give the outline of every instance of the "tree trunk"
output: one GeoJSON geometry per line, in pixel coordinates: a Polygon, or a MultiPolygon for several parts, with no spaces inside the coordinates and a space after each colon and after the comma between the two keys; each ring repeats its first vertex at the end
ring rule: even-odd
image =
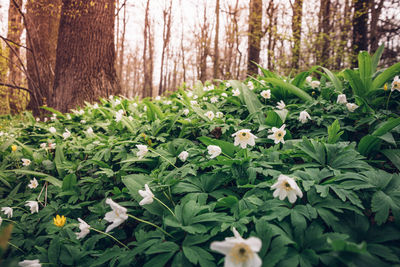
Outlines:
{"type": "Polygon", "coordinates": [[[260,57],[260,53],[261,39],[263,35],[261,27],[262,23],[262,0],[250,0],[249,24],[248,33],[248,49],[247,72],[248,75],[258,75],[258,67],[253,63],[259,63],[260,57]]]}
{"type": "Polygon", "coordinates": [[[151,33],[151,24],[149,14],[150,0],[147,0],[146,8],[145,12],[144,31],[144,38],[143,61],[143,67],[144,77],[142,97],[151,97],[153,94],[153,45],[151,33]]]}
{"type": "Polygon", "coordinates": [[[165,90],[164,86],[165,88],[166,84],[163,82],[164,68],[165,68],[164,64],[166,55],[168,55],[168,47],[170,39],[171,33],[171,25],[172,5],[172,0],[171,0],[169,4],[169,7],[164,9],[163,12],[163,42],[161,59],[160,76],[158,92],[158,95],[161,95],[165,90]]]}
{"type": "Polygon", "coordinates": [[[336,58],[335,69],[338,70],[342,68],[343,62],[345,58],[345,56],[346,48],[351,31],[351,21],[350,17],[351,9],[351,4],[350,0],[345,0],[344,7],[344,12],[342,18],[341,27],[342,31],[340,33],[339,38],[338,53],[341,53],[340,54],[336,56],[336,58]]]}
{"type": "Polygon", "coordinates": [[[330,57],[330,40],[329,35],[332,30],[330,26],[330,12],[331,0],[320,0],[320,4],[319,25],[319,34],[318,38],[319,44],[316,46],[318,47],[317,52],[317,64],[323,66],[328,67],[327,64],[330,57]]]}
{"type": "Polygon", "coordinates": [[[353,50],[353,55],[352,66],[355,67],[357,66],[357,58],[359,51],[368,51],[368,9],[370,0],[353,0],[354,13],[353,16],[353,45],[352,43],[353,50]]]}
{"type": "Polygon", "coordinates": [[[370,8],[371,12],[370,35],[370,51],[371,53],[376,51],[379,45],[380,33],[379,35],[378,25],[379,19],[382,9],[384,1],[385,0],[381,0],[379,1],[378,1],[377,5],[375,5],[375,1],[372,1],[371,4],[370,8]]]}
{"type": "Polygon", "coordinates": [[[218,44],[219,40],[219,17],[220,1],[218,0],[216,0],[216,5],[215,9],[216,17],[216,23],[214,45],[214,55],[213,60],[214,58],[213,65],[213,78],[215,79],[219,78],[219,71],[218,73],[219,67],[219,48],[218,44]]]}
{"type": "Polygon", "coordinates": [[[292,22],[293,46],[292,47],[292,68],[297,70],[299,67],[300,56],[301,38],[302,16],[302,14],[303,0],[295,0],[295,1],[292,7],[293,11],[292,22]]]}
{"type": "Polygon", "coordinates": [[[74,108],[78,105],[83,105],[85,101],[96,101],[101,97],[106,97],[112,94],[119,94],[121,90],[118,81],[115,68],[114,25],[115,21],[114,17],[115,5],[114,0],[100,0],[96,1],[84,0],[63,0],[58,38],[55,75],[53,98],[50,104],[53,107],[63,112],[67,112],[70,108],[74,108]]]}
{"type": "MultiPolygon", "coordinates": [[[[8,82],[6,83],[16,86],[22,86],[22,74],[19,68],[20,66],[20,49],[19,45],[15,45],[21,43],[21,36],[23,28],[22,17],[20,13],[20,9],[22,8],[22,0],[10,0],[8,15],[8,26],[7,39],[12,42],[9,42],[8,57],[8,82]]],[[[9,105],[11,113],[19,113],[24,109],[23,104],[26,93],[18,89],[10,88],[9,95],[9,105]]]]}
{"type": "MultiPolygon", "coordinates": [[[[1,98],[0,105],[0,115],[8,114],[10,113],[9,98],[9,88],[4,86],[0,86],[0,100],[1,98]]],[[[0,82],[4,82],[6,81],[7,73],[7,63],[5,58],[4,57],[0,57],[0,82]]],[[[4,55],[5,53],[4,52],[2,43],[0,41],[0,55],[4,55]]]]}
{"type": "Polygon", "coordinates": [[[61,0],[28,0],[27,4],[26,21],[27,32],[30,39],[27,43],[28,50],[27,53],[27,65],[28,87],[34,94],[31,98],[28,107],[36,116],[39,113],[38,106],[47,105],[48,100],[52,97],[53,91],[54,72],[56,59],[56,54],[58,31],[60,16],[61,4],[61,0]]]}

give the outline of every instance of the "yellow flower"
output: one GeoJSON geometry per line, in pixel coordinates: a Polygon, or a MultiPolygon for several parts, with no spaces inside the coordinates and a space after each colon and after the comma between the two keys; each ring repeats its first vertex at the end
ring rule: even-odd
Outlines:
{"type": "Polygon", "coordinates": [[[11,148],[12,152],[15,152],[17,150],[17,146],[16,145],[12,145],[11,148]]]}
{"type": "Polygon", "coordinates": [[[384,91],[387,91],[388,90],[388,86],[386,82],[384,85],[384,91]]]}
{"type": "Polygon", "coordinates": [[[66,218],[63,214],[62,216],[56,215],[55,219],[54,217],[53,220],[54,225],[56,225],[58,227],[63,227],[66,222],[66,218]]]}

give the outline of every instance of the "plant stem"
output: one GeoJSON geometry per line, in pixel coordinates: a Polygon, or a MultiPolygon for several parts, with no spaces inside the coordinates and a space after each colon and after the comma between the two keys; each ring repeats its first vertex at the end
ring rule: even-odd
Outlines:
{"type": "Polygon", "coordinates": [[[161,231],[165,234],[171,237],[172,238],[174,237],[168,233],[160,227],[152,223],[141,219],[129,214],[126,214],[130,217],[136,220],[150,225],[154,227],[155,227],[161,231]]]}
{"type": "Polygon", "coordinates": [[[227,157],[232,160],[232,158],[228,155],[225,153],[221,151],[221,153],[227,157]]]}
{"type": "Polygon", "coordinates": [[[123,246],[128,249],[130,249],[127,246],[111,235],[100,230],[96,229],[92,227],[89,227],[89,229],[90,229],[105,235],[111,238],[119,244],[123,246]]]}
{"type": "Polygon", "coordinates": [[[154,196],[153,198],[156,200],[162,205],[163,205],[175,218],[176,216],[174,213],[169,207],[156,197],[154,196]]]}
{"type": "Polygon", "coordinates": [[[149,150],[163,158],[164,160],[168,161],[171,165],[177,169],[179,168],[175,165],[169,160],[159,153],[154,150],[155,149],[149,148],[149,150]]]}
{"type": "Polygon", "coordinates": [[[25,252],[21,249],[15,245],[10,242],[7,242],[8,244],[20,251],[25,254],[25,252]]]}
{"type": "Polygon", "coordinates": [[[393,91],[390,91],[386,104],[386,110],[388,110],[388,106],[389,100],[393,91]]]}

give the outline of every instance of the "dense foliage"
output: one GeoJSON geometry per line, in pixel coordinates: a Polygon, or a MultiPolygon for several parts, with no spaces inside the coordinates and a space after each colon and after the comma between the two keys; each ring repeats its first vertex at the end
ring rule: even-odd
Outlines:
{"type": "MultiPolygon", "coordinates": [[[[22,120],[15,120],[0,136],[0,204],[2,217],[0,247],[3,259],[2,266],[13,266],[24,260],[38,260],[46,266],[223,266],[224,255],[210,248],[232,240],[217,243],[232,235],[232,230],[250,242],[260,239],[263,247],[255,250],[265,266],[391,266],[400,264],[400,151],[397,147],[400,139],[400,97],[399,82],[400,62],[386,70],[375,70],[380,56],[361,53],[359,68],[334,74],[325,68],[317,67],[293,77],[281,77],[265,69],[262,76],[244,81],[217,81],[213,84],[198,84],[191,89],[182,88],[171,96],[140,101],[114,97],[66,114],[45,108],[55,114],[46,121],[36,119],[28,112],[22,120]]],[[[238,263],[247,261],[237,256],[238,263]]]]}

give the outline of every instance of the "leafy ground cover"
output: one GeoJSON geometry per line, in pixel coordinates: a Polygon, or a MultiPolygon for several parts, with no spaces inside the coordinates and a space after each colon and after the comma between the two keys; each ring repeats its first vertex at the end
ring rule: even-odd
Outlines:
{"type": "Polygon", "coordinates": [[[360,53],[359,68],[335,74],[324,68],[317,67],[293,77],[282,77],[262,68],[262,76],[244,81],[221,81],[197,85],[190,89],[183,88],[167,97],[139,101],[112,96],[66,115],[46,107],[53,115],[43,121],[28,113],[21,119],[11,121],[0,133],[1,234],[0,245],[3,266],[97,266],[265,266],[398,266],[400,262],[400,152],[398,148],[400,133],[400,98],[399,63],[385,70],[376,70],[380,51],[373,55],[360,53]]]}

